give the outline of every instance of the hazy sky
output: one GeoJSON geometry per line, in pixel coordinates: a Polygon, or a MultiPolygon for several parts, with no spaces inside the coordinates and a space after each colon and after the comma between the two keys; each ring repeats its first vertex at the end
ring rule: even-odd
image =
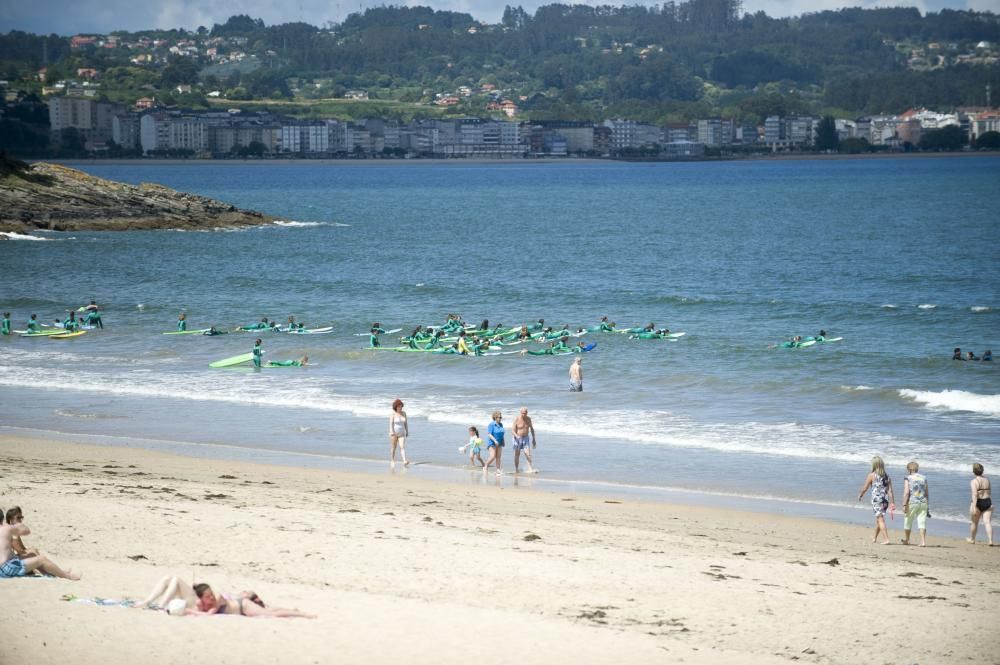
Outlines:
{"type": "MultiPolygon", "coordinates": [[[[328,21],[340,21],[349,13],[366,7],[384,4],[419,5],[470,13],[477,19],[492,22],[498,21],[506,4],[520,5],[532,13],[539,5],[550,4],[556,0],[432,0],[244,0],[237,2],[222,0],[163,0],[157,1],[111,0],[0,0],[0,33],[15,29],[38,33],[74,34],[79,33],[105,33],[115,29],[134,30],[154,28],[193,28],[224,22],[230,15],[242,13],[261,18],[268,24],[301,21],[321,26],[328,21]]],[[[1000,0],[744,0],[744,10],[750,12],[761,10],[772,16],[785,16],[845,6],[915,6],[924,11],[936,11],[943,8],[987,10],[1000,14],[1000,0]]],[[[590,0],[589,4],[632,4],[637,0],[590,0]]]]}

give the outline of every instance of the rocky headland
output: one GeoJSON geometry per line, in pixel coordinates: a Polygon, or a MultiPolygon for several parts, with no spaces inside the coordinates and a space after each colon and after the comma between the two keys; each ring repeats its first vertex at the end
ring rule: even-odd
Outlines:
{"type": "Polygon", "coordinates": [[[275,219],[256,211],[239,209],[232,205],[205,197],[181,192],[156,184],[144,183],[136,186],[95,177],[75,169],[50,163],[28,164],[0,155],[0,232],[28,233],[39,230],[64,231],[111,231],[165,229],[205,230],[251,226],[272,223],[275,219]]]}

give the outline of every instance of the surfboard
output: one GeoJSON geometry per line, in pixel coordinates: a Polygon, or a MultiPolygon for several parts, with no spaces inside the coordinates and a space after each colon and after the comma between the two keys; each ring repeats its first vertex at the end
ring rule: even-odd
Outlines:
{"type": "Polygon", "coordinates": [[[210,330],[210,328],[208,329],[187,330],[183,331],[173,331],[163,332],[160,334],[169,335],[175,335],[198,334],[204,334],[210,330]]]}
{"type": "Polygon", "coordinates": [[[249,362],[253,360],[253,353],[246,353],[240,355],[216,361],[209,364],[210,367],[215,368],[222,368],[249,362]]]}
{"type": "Polygon", "coordinates": [[[64,329],[53,329],[49,330],[43,330],[35,332],[21,331],[14,331],[22,337],[41,337],[54,335],[58,334],[62,334],[66,332],[64,329]]]}
{"type": "Polygon", "coordinates": [[[67,339],[77,337],[86,334],[87,331],[78,331],[74,332],[65,332],[61,334],[56,334],[47,336],[53,339],[67,339]]]}
{"type": "Polygon", "coordinates": [[[298,330],[284,330],[282,331],[291,334],[329,334],[333,332],[333,327],[331,326],[318,328],[298,330]]]}

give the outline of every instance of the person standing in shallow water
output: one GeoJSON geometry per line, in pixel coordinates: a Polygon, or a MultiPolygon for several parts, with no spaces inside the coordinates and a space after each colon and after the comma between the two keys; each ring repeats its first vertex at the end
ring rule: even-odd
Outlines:
{"type": "Polygon", "coordinates": [[[988,545],[993,546],[992,526],[991,521],[993,511],[991,497],[991,487],[989,479],[984,476],[984,468],[980,463],[975,463],[972,468],[975,476],[970,485],[972,502],[970,506],[970,536],[966,541],[975,544],[979,521],[983,520],[987,536],[988,545]]]}
{"type": "Polygon", "coordinates": [[[885,520],[885,514],[887,510],[894,509],[894,498],[891,480],[885,470],[884,463],[881,457],[875,456],[872,460],[872,468],[858,496],[859,502],[870,487],[872,507],[875,515],[875,531],[872,539],[873,543],[877,542],[880,531],[883,535],[882,545],[888,545],[890,541],[885,520]]]}
{"type": "Polygon", "coordinates": [[[505,435],[505,431],[502,421],[502,413],[498,410],[493,412],[492,417],[492,421],[487,429],[488,437],[487,445],[488,447],[488,457],[483,469],[484,475],[491,463],[495,463],[496,475],[502,475],[502,454],[505,443],[504,439],[505,435]]]}
{"type": "Polygon", "coordinates": [[[406,413],[403,409],[404,403],[398,397],[392,404],[392,413],[389,420],[389,436],[391,448],[391,465],[395,467],[396,450],[398,446],[404,466],[409,466],[410,462],[406,459],[405,445],[408,434],[408,419],[406,413]]]}
{"type": "Polygon", "coordinates": [[[576,357],[571,365],[569,369],[570,390],[574,392],[583,392],[583,381],[582,358],[576,357]]]}

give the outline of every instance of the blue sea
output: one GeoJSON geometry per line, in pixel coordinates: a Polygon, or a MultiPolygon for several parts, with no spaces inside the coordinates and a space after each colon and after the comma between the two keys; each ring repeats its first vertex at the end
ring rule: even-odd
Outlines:
{"type": "MultiPolygon", "coordinates": [[[[39,234],[0,242],[0,308],[13,312],[16,329],[34,312],[45,322],[93,299],[102,304],[106,328],[71,340],[0,339],[0,401],[4,431],[119,445],[141,445],[187,454],[388,473],[387,419],[393,398],[402,398],[411,420],[410,456],[421,464],[397,472],[450,479],[657,498],[698,497],[726,505],[813,514],[867,524],[870,505],[854,501],[874,455],[882,455],[901,495],[905,463],[915,458],[931,483],[933,530],[958,533],[967,513],[972,462],[1000,470],[1000,374],[996,363],[951,361],[952,349],[1000,351],[999,157],[644,164],[606,162],[70,163],[91,174],[132,183],[155,182],[279,216],[285,223],[239,231],[39,234]],[[625,335],[589,334],[597,348],[583,356],[585,392],[568,391],[569,357],[466,357],[368,351],[366,331],[374,320],[388,329],[440,323],[453,311],[469,322],[512,325],[544,318],[549,325],[593,326],[605,315],[623,327],[650,324],[688,333],[677,341],[629,340],[625,335]],[[537,476],[481,477],[457,451],[470,424],[484,429],[494,408],[510,423],[521,405],[529,408],[538,432],[537,476]],[[209,369],[208,362],[250,351],[254,334],[166,336],[183,310],[191,327],[233,327],[267,318],[335,326],[330,336],[265,335],[265,359],[311,358],[303,369],[209,369]],[[842,341],[796,349],[771,347],[793,335],[816,335],[821,328],[842,341]]],[[[514,470],[509,447],[504,468],[514,470]]]]}

